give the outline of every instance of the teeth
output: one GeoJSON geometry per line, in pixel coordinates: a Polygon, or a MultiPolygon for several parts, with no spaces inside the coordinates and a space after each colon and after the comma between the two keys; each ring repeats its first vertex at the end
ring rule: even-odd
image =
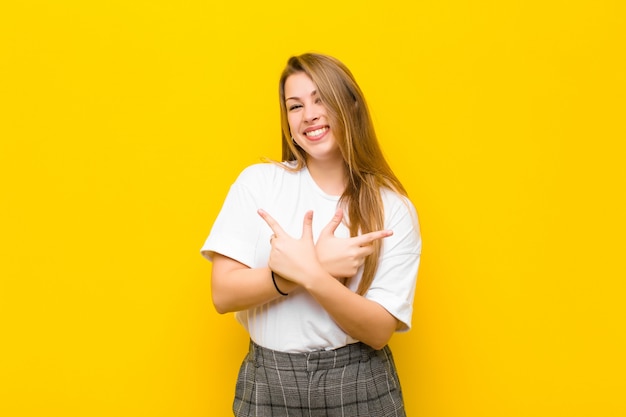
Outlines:
{"type": "Polygon", "coordinates": [[[319,136],[324,133],[327,129],[327,127],[325,127],[311,131],[305,133],[306,136],[313,137],[319,136]]]}

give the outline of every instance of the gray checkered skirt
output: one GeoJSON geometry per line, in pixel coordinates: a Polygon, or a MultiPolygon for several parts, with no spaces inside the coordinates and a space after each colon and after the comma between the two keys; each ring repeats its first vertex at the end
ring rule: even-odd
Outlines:
{"type": "Polygon", "coordinates": [[[261,417],[279,417],[283,416],[296,417],[330,417],[334,416],[351,417],[385,417],[390,416],[401,417],[406,415],[399,380],[392,355],[388,346],[380,350],[375,350],[362,343],[357,343],[333,350],[304,353],[287,353],[263,348],[251,341],[249,351],[241,366],[238,377],[233,410],[236,417],[252,416],[261,417]]]}

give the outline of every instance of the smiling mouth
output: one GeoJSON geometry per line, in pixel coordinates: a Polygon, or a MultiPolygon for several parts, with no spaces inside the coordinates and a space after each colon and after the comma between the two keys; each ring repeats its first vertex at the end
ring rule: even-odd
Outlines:
{"type": "Polygon", "coordinates": [[[311,139],[317,138],[321,136],[329,130],[328,126],[326,126],[321,128],[306,132],[303,134],[309,138],[313,138],[311,139]]]}

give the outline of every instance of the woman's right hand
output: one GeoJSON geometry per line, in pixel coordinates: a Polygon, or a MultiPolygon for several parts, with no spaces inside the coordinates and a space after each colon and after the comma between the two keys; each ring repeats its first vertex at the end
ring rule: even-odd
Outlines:
{"type": "Polygon", "coordinates": [[[327,226],[325,226],[317,240],[315,247],[318,259],[324,268],[329,274],[338,279],[346,278],[350,278],[355,275],[367,256],[373,253],[373,247],[372,242],[392,235],[394,231],[388,230],[381,230],[349,238],[340,238],[333,235],[343,218],[343,210],[339,207],[334,216],[327,226]]]}

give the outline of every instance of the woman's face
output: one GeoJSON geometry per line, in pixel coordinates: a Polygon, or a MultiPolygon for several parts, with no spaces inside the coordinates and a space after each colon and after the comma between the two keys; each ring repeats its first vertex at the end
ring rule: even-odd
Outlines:
{"type": "Polygon", "coordinates": [[[300,72],[291,75],[286,79],[284,87],[286,108],[291,135],[299,146],[305,151],[308,156],[307,161],[342,161],[341,153],[332,131],[332,127],[328,119],[326,107],[321,101],[317,88],[309,76],[304,73],[300,72]]]}

